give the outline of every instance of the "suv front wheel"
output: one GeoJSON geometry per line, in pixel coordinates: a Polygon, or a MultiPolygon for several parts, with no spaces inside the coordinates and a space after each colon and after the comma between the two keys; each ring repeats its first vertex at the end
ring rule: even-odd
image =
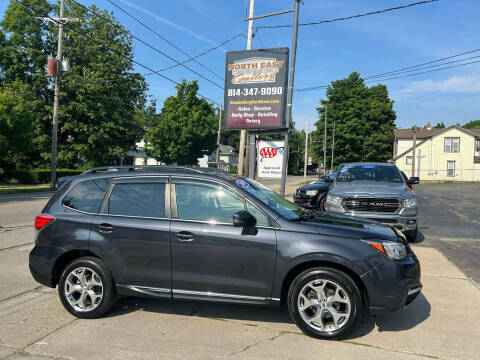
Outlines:
{"type": "Polygon", "coordinates": [[[116,297],[115,291],[111,275],[107,266],[102,260],[92,257],[83,257],[73,261],[65,267],[59,280],[58,293],[64,307],[73,315],[82,318],[95,318],[99,317],[111,309],[115,301],[116,297]]]}
{"type": "Polygon", "coordinates": [[[298,275],[291,285],[288,294],[288,307],[290,315],[299,328],[307,335],[322,339],[337,339],[342,338],[353,329],[361,313],[362,304],[359,290],[354,281],[347,275],[340,271],[328,268],[314,268],[305,271],[298,275]]]}

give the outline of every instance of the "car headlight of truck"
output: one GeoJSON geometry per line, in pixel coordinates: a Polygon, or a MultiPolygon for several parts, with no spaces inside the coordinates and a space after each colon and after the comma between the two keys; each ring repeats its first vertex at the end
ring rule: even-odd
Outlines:
{"type": "Polygon", "coordinates": [[[342,202],[342,197],[340,196],[331,195],[329,194],[326,199],[327,204],[337,206],[341,206],[342,202]]]}
{"type": "Polygon", "coordinates": [[[404,244],[396,242],[380,241],[361,240],[365,243],[374,248],[386,256],[394,260],[398,260],[403,259],[406,255],[406,249],[404,244]]]}
{"type": "Polygon", "coordinates": [[[415,197],[411,198],[403,199],[403,207],[408,208],[414,207],[417,206],[417,201],[415,197]]]}
{"type": "Polygon", "coordinates": [[[309,196],[314,196],[318,194],[318,190],[308,190],[307,192],[306,190],[306,195],[309,196]]]}

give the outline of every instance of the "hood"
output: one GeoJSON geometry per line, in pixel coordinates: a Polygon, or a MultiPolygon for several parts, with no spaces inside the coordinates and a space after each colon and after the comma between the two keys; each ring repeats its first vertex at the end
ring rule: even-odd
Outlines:
{"type": "Polygon", "coordinates": [[[358,217],[337,214],[328,212],[316,211],[315,216],[307,221],[303,222],[303,224],[314,227],[316,231],[324,233],[330,231],[335,235],[341,235],[352,238],[365,239],[378,239],[394,241],[400,241],[395,231],[389,226],[370,220],[358,217]]]}
{"type": "Polygon", "coordinates": [[[399,183],[379,181],[351,181],[349,182],[335,182],[331,190],[332,195],[351,196],[358,196],[381,197],[389,196],[406,197],[414,195],[408,188],[405,183],[399,183]]]}
{"type": "Polygon", "coordinates": [[[327,191],[330,187],[331,183],[320,182],[320,183],[309,184],[301,187],[297,188],[297,190],[307,191],[308,190],[312,190],[327,191]]]}

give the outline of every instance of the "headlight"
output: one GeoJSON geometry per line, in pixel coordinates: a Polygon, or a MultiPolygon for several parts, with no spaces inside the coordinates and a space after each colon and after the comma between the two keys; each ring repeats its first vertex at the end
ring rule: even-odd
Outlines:
{"type": "Polygon", "coordinates": [[[395,242],[385,242],[377,241],[361,240],[365,243],[371,246],[388,257],[395,260],[400,260],[406,256],[406,249],[404,244],[395,242]]]}
{"type": "Polygon", "coordinates": [[[314,196],[318,194],[318,190],[308,190],[307,192],[306,190],[306,195],[309,196],[314,196]]]}
{"type": "Polygon", "coordinates": [[[342,202],[342,198],[341,196],[327,195],[326,202],[331,205],[340,206],[341,206],[342,202]]]}
{"type": "Polygon", "coordinates": [[[408,198],[403,200],[403,207],[408,208],[417,206],[417,201],[415,197],[413,198],[408,198]]]}

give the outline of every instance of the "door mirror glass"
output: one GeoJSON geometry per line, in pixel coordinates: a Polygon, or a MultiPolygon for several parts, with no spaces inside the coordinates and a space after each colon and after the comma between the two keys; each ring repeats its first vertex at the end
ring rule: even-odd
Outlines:
{"type": "Polygon", "coordinates": [[[255,226],[256,224],[256,218],[251,214],[247,211],[243,210],[242,211],[238,211],[234,213],[232,218],[233,222],[234,227],[250,228],[255,226]]]}
{"type": "Polygon", "coordinates": [[[419,184],[420,180],[419,181],[419,177],[410,177],[408,181],[407,180],[407,184],[419,184]]]}

